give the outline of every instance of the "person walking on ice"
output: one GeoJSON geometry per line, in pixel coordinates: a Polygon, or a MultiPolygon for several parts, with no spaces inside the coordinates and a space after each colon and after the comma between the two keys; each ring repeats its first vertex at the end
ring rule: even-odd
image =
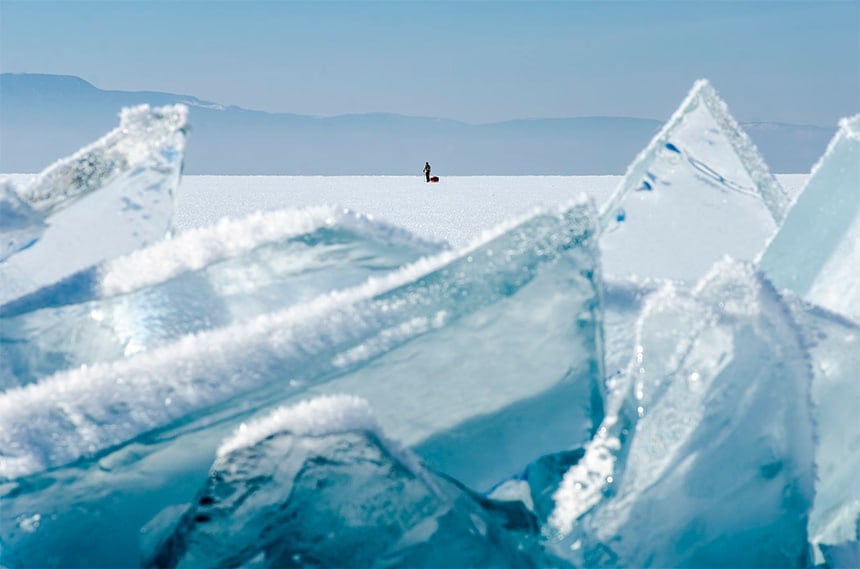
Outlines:
{"type": "Polygon", "coordinates": [[[425,175],[426,182],[429,183],[430,181],[431,166],[430,166],[429,162],[425,162],[424,166],[423,171],[425,175]]]}

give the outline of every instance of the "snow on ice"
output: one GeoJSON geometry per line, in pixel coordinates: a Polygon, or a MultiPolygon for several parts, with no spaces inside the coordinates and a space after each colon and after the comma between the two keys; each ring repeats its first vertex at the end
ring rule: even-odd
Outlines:
{"type": "Polygon", "coordinates": [[[278,194],[276,211],[260,211],[226,179],[202,179],[193,197],[199,228],[173,220],[189,117],[185,107],[125,109],[118,129],[35,177],[0,180],[0,564],[8,567],[49,566],[358,566],[457,567],[503,566],[848,567],[860,557],[860,429],[860,329],[858,313],[860,189],[858,117],[848,118],[799,193],[782,188],[711,86],[701,80],[609,195],[611,177],[579,180],[592,196],[571,199],[570,178],[527,179],[547,202],[464,242],[474,223],[452,214],[482,194],[481,220],[499,220],[499,201],[527,206],[523,183],[484,178],[451,180],[458,195],[415,193],[403,178],[292,180],[310,191],[278,194]],[[415,234],[356,211],[313,203],[325,184],[348,184],[353,209],[376,214],[352,187],[396,189],[395,222],[412,206],[415,234]],[[245,217],[209,219],[229,199],[245,217]]]}
{"type": "Polygon", "coordinates": [[[3,305],[0,332],[0,386],[22,385],[61,370],[92,363],[115,360],[162,345],[185,335],[247,320],[310,299],[333,288],[357,285],[372,274],[391,269],[443,248],[442,244],[423,241],[397,228],[339,208],[324,206],[304,209],[259,213],[240,220],[223,220],[214,226],[192,230],[167,240],[86,269],[3,305]]]}

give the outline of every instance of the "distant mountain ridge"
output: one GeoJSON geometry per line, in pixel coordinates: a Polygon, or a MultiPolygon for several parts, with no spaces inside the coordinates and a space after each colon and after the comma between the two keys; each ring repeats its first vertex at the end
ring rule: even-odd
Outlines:
{"type": "MultiPolygon", "coordinates": [[[[426,159],[440,175],[555,175],[621,174],[662,125],[660,120],[626,117],[595,117],[524,119],[485,124],[471,124],[449,119],[405,116],[387,113],[354,114],[326,117],[247,110],[176,93],[105,91],[78,77],[57,75],[0,73],[0,172],[35,172],[104,134],[118,124],[117,114],[122,107],[143,103],[158,105],[184,103],[191,108],[192,133],[184,166],[186,174],[249,175],[419,175],[426,159]]],[[[824,150],[837,128],[769,123],[741,124],[756,144],[773,172],[806,173],[824,150]]]]}

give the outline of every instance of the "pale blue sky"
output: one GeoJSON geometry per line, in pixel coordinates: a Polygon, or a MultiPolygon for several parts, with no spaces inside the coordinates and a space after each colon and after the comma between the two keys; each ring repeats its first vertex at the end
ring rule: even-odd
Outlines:
{"type": "Polygon", "coordinates": [[[739,120],[834,125],[839,117],[860,111],[860,1],[822,2],[430,2],[49,2],[0,0],[0,71],[76,74],[105,89],[167,91],[260,110],[322,115],[379,111],[484,122],[519,118],[613,115],[666,119],[696,78],[709,77],[739,120]]]}

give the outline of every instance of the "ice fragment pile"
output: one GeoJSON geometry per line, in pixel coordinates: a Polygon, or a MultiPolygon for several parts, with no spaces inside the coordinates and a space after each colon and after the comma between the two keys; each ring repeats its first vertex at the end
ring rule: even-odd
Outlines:
{"type": "Polygon", "coordinates": [[[855,567],[860,555],[860,323],[860,152],[858,116],[846,120],[792,204],[710,84],[700,80],[662,130],[632,164],[615,194],[598,214],[588,198],[536,208],[453,250],[369,217],[332,206],[262,212],[174,236],[170,223],[188,130],[187,110],[182,107],[124,109],[119,128],[23,185],[0,185],[0,566],[313,567],[545,567],[855,567]]]}

